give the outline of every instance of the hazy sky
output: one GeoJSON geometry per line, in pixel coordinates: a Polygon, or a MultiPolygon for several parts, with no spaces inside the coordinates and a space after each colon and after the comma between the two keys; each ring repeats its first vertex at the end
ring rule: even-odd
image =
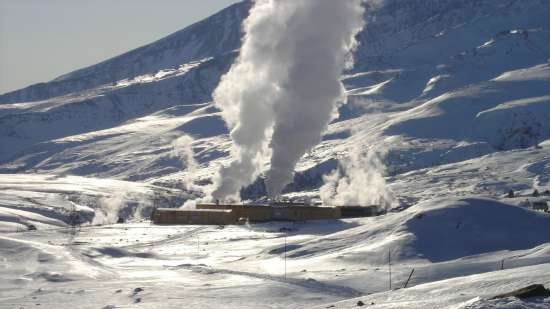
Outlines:
{"type": "Polygon", "coordinates": [[[47,81],[73,70],[88,66],[156,40],[204,18],[238,0],[60,0],[0,0],[0,93],[18,89],[39,82],[47,81]]]}

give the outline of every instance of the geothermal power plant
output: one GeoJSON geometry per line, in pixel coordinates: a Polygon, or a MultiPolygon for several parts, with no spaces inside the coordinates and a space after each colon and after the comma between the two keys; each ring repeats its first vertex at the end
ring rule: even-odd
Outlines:
{"type": "MultiPolygon", "coordinates": [[[[240,200],[240,191],[252,183],[264,171],[267,198],[272,200],[277,198],[287,184],[292,181],[296,165],[303,156],[320,142],[341,101],[345,99],[346,93],[340,74],[354,61],[349,55],[357,45],[355,38],[364,26],[362,1],[352,1],[344,5],[339,1],[312,1],[308,2],[288,1],[256,1],[243,27],[245,34],[238,58],[227,73],[223,75],[213,95],[214,102],[231,133],[233,160],[219,171],[210,197],[214,200],[240,200]],[[260,157],[270,162],[268,170],[263,171],[262,165],[257,163],[260,157]],[[322,18],[327,12],[331,12],[332,23],[328,23],[322,18]],[[271,150],[269,156],[265,157],[264,145],[268,145],[271,150]],[[289,22],[297,17],[300,22],[289,22]]],[[[365,207],[351,206],[331,207],[279,202],[268,204],[199,204],[193,209],[177,209],[159,208],[152,213],[152,222],[158,224],[215,224],[220,225],[250,222],[321,220],[371,216],[377,214],[378,207],[365,207]]],[[[337,175],[346,179],[333,183],[335,195],[341,194],[346,198],[321,199],[326,203],[336,205],[357,204],[368,205],[364,198],[372,195],[363,195],[359,198],[349,198],[350,193],[357,195],[364,190],[364,179],[377,178],[373,183],[383,184],[384,180],[373,163],[352,155],[352,161],[359,161],[337,175]]]]}
{"type": "Polygon", "coordinates": [[[154,210],[151,216],[151,221],[155,224],[180,224],[203,225],[223,225],[242,224],[248,222],[292,221],[326,220],[346,218],[365,217],[374,216],[379,214],[377,206],[370,206],[366,207],[358,206],[337,206],[333,207],[323,206],[315,206],[303,204],[285,203],[276,203],[273,204],[197,204],[195,209],[158,208],[154,210]]]}

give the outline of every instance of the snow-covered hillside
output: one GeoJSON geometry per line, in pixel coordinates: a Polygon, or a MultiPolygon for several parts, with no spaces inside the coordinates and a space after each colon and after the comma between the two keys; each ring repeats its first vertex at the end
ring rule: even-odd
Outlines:
{"type": "MultiPolygon", "coordinates": [[[[387,161],[389,171],[396,173],[452,162],[457,162],[502,150],[532,147],[550,137],[548,97],[550,41],[549,6],[546,1],[396,1],[367,2],[366,20],[369,24],[359,36],[361,44],[356,53],[356,67],[342,77],[350,95],[349,103],[341,108],[340,118],[330,128],[324,142],[299,164],[304,168],[325,167],[325,161],[345,153],[348,145],[360,140],[365,148],[375,146],[388,152],[387,161]]],[[[238,48],[239,26],[251,4],[243,1],[201,22],[159,41],[91,67],[68,74],[53,81],[0,96],[0,170],[5,173],[21,172],[65,174],[93,177],[106,177],[162,183],[178,181],[187,167],[174,154],[171,144],[183,135],[193,138],[190,143],[205,179],[210,177],[214,167],[227,160],[229,145],[226,128],[211,100],[212,91],[235,57],[234,49],[238,48]]]]}
{"type": "Polygon", "coordinates": [[[546,308],[549,299],[488,301],[495,295],[534,283],[550,285],[549,215],[488,199],[467,198],[437,200],[419,204],[399,213],[391,213],[383,217],[302,223],[275,223],[228,227],[184,226],[152,226],[147,223],[138,223],[83,227],[79,230],[46,228],[20,233],[4,233],[0,238],[0,254],[6,267],[1,270],[3,280],[0,284],[0,308],[18,308],[38,305],[49,308],[181,308],[182,304],[190,308],[305,308],[317,305],[351,308],[360,300],[374,308],[437,308],[469,308],[466,304],[498,304],[488,308],[546,308]],[[413,268],[414,272],[407,288],[389,292],[388,251],[392,262],[392,289],[402,288],[413,268]]]}
{"type": "MultiPolygon", "coordinates": [[[[380,152],[387,171],[386,182],[395,199],[389,214],[373,218],[343,220],[338,222],[278,223],[233,227],[154,227],[139,220],[146,219],[154,207],[180,207],[187,199],[200,196],[218,169],[231,161],[229,132],[212,100],[212,93],[237,56],[241,37],[240,27],[251,6],[250,0],[238,3],[198,23],[162,39],[96,65],[63,75],[55,80],[0,95],[0,271],[0,308],[26,308],[38,304],[47,308],[159,308],[203,307],[208,308],[353,308],[361,301],[370,308],[449,308],[548,308],[549,300],[489,300],[492,296],[534,283],[550,285],[550,215],[532,210],[530,202],[550,200],[544,192],[550,189],[550,0],[365,0],[365,27],[358,37],[360,44],[355,53],[355,65],[341,76],[349,97],[319,144],[299,161],[293,183],[285,188],[286,196],[317,198],[324,176],[345,160],[351,149],[380,152]],[[387,253],[392,257],[393,288],[402,286],[413,268],[415,272],[407,289],[388,292],[387,253]],[[76,213],[83,226],[79,232],[69,227],[76,213]],[[121,217],[131,223],[111,225],[121,217]],[[505,198],[510,189],[516,197],[505,198]],[[542,194],[532,197],[534,189],[542,194]]],[[[259,197],[266,192],[261,179],[244,191],[245,197],[259,197]]]]}
{"type": "Polygon", "coordinates": [[[234,5],[207,19],[170,35],[157,41],[101,63],[66,74],[57,78],[50,82],[33,85],[18,91],[14,91],[3,95],[2,103],[11,102],[9,103],[43,100],[76,92],[95,88],[107,84],[112,84],[123,80],[153,73],[160,75],[163,70],[177,69],[180,65],[224,54],[239,47],[241,22],[246,16],[251,3],[243,3],[234,5]]]}

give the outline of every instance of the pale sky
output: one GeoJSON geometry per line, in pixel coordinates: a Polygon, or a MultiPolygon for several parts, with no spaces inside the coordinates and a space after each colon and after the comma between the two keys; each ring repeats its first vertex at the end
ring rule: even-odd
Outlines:
{"type": "Polygon", "coordinates": [[[150,43],[214,13],[239,0],[60,0],[0,0],[0,94],[36,83],[48,81],[70,71],[94,64],[146,44],[150,43]]]}

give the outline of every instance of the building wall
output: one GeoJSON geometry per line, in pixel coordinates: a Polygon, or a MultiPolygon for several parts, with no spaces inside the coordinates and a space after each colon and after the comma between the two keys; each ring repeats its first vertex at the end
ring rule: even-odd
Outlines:
{"type": "Polygon", "coordinates": [[[167,209],[156,209],[152,215],[152,221],[156,224],[186,224],[209,225],[221,225],[236,224],[237,220],[236,216],[231,210],[223,212],[224,211],[199,211],[189,210],[167,209]]]}
{"type": "Polygon", "coordinates": [[[326,220],[355,217],[363,217],[376,215],[376,207],[358,207],[354,206],[334,207],[298,206],[293,205],[285,206],[243,205],[227,205],[205,204],[197,204],[195,210],[179,209],[165,209],[161,208],[154,211],[152,215],[152,221],[156,224],[187,224],[210,225],[220,225],[237,224],[242,218],[252,222],[286,221],[326,220]]]}
{"type": "Polygon", "coordinates": [[[341,216],[340,209],[331,207],[299,206],[286,206],[276,207],[260,205],[226,205],[204,204],[198,204],[196,209],[232,209],[238,218],[246,218],[252,222],[279,221],[303,221],[310,220],[333,219],[339,219],[341,216]]]}
{"type": "Polygon", "coordinates": [[[360,206],[340,206],[336,207],[339,208],[341,212],[341,217],[344,218],[352,218],[365,217],[376,216],[378,213],[378,207],[376,206],[366,206],[368,207],[360,206]]]}

